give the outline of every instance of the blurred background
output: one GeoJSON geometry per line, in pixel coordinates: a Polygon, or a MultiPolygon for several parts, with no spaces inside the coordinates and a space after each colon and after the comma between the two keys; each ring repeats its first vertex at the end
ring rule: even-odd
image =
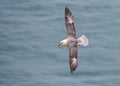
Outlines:
{"type": "Polygon", "coordinates": [[[120,84],[120,39],[119,41],[120,35],[120,0],[0,0],[0,86],[119,86],[120,84]],[[83,34],[87,36],[90,42],[87,47],[83,47],[79,46],[78,56],[79,60],[78,68],[76,70],[73,75],[70,72],[68,60],[68,48],[64,47],[57,47],[58,43],[62,40],[67,37],[65,24],[64,17],[64,10],[66,6],[71,10],[74,17],[75,25],[78,38],[83,34]]]}

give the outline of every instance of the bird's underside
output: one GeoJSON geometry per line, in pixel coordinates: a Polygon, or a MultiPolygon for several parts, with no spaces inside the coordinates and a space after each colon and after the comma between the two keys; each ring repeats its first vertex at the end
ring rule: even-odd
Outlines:
{"type": "Polygon", "coordinates": [[[69,58],[70,70],[72,74],[74,70],[75,72],[76,67],[77,69],[78,61],[78,46],[76,45],[80,45],[87,46],[88,44],[88,40],[86,36],[84,36],[84,35],[79,38],[76,37],[76,33],[74,23],[72,14],[70,10],[66,7],[65,10],[65,23],[67,31],[68,37],[60,42],[60,46],[61,45],[69,47],[69,58]]]}

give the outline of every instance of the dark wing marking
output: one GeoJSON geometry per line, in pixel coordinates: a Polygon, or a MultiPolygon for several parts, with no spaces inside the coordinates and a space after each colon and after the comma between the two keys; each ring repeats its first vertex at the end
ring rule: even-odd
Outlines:
{"type": "Polygon", "coordinates": [[[68,37],[69,36],[71,36],[76,37],[76,33],[74,24],[73,19],[73,17],[71,12],[66,6],[65,11],[65,22],[67,30],[68,37]]]}
{"type": "Polygon", "coordinates": [[[75,72],[76,67],[77,69],[78,61],[77,57],[78,53],[77,42],[74,41],[74,42],[69,43],[69,61],[71,73],[73,73],[74,70],[75,72]]]}

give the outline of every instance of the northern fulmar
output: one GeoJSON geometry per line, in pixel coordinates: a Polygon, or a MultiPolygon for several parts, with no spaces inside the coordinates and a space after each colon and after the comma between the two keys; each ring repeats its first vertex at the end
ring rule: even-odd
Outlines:
{"type": "Polygon", "coordinates": [[[67,31],[68,37],[65,39],[61,41],[60,41],[59,45],[66,46],[69,48],[69,60],[70,70],[72,74],[74,70],[75,72],[76,67],[77,69],[78,63],[78,45],[87,46],[89,42],[86,36],[84,35],[83,35],[79,38],[76,37],[76,33],[74,23],[72,14],[70,10],[68,9],[70,8],[65,7],[65,23],[67,31]]]}

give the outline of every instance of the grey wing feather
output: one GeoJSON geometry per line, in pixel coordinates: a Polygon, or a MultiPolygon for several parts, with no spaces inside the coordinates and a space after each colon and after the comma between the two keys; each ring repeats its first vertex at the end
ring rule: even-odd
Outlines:
{"type": "Polygon", "coordinates": [[[76,37],[76,33],[74,24],[73,19],[73,17],[71,12],[66,6],[65,11],[65,22],[68,35],[69,36],[71,36],[76,37]]]}
{"type": "Polygon", "coordinates": [[[75,72],[76,67],[77,69],[78,61],[78,57],[77,59],[78,52],[77,43],[75,42],[71,43],[69,45],[69,61],[71,73],[73,73],[74,70],[75,72]]]}

